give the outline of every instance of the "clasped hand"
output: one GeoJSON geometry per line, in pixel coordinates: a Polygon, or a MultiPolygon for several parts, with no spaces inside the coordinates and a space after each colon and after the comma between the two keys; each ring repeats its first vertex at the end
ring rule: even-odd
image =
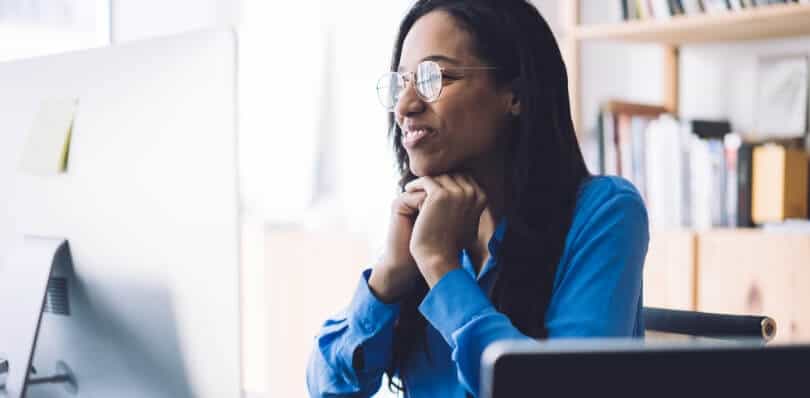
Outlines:
{"type": "Polygon", "coordinates": [[[479,185],[470,177],[462,174],[452,174],[433,177],[422,177],[408,183],[405,188],[405,193],[418,195],[422,200],[416,203],[418,211],[414,224],[409,246],[410,252],[420,272],[431,287],[448,272],[458,267],[458,255],[460,250],[473,244],[477,238],[480,216],[487,203],[486,195],[479,185]]]}
{"type": "Polygon", "coordinates": [[[419,178],[407,184],[404,191],[392,203],[392,217],[389,227],[385,252],[373,271],[368,282],[371,289],[384,302],[394,302],[400,299],[411,287],[421,273],[429,286],[433,287],[447,272],[459,267],[458,254],[462,248],[470,247],[477,237],[480,217],[487,203],[486,195],[479,185],[469,176],[458,174],[419,178]]]}

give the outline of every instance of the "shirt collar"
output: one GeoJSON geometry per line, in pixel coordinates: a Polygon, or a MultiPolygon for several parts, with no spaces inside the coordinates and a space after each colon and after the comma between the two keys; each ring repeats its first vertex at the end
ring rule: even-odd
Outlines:
{"type": "Polygon", "coordinates": [[[497,225],[493,235],[488,244],[488,248],[492,257],[497,256],[497,252],[501,246],[506,229],[506,219],[504,216],[497,225]]]}
{"type": "Polygon", "coordinates": [[[490,258],[483,266],[480,273],[476,277],[474,268],[470,260],[470,258],[466,250],[462,250],[461,256],[461,260],[462,267],[468,271],[471,275],[479,280],[483,278],[487,273],[497,265],[499,252],[505,233],[507,224],[504,216],[499,222],[493,234],[488,243],[488,249],[490,254],[490,258]]]}

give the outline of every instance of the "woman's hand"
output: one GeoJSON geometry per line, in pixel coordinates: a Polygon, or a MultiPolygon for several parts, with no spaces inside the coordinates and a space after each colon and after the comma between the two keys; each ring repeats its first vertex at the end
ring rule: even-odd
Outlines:
{"type": "Polygon", "coordinates": [[[420,207],[426,196],[426,192],[404,192],[393,201],[391,216],[385,249],[381,259],[374,267],[368,282],[373,293],[382,301],[388,303],[397,301],[408,291],[419,276],[419,271],[409,249],[415,219],[420,207]]]}
{"type": "Polygon", "coordinates": [[[410,241],[410,251],[420,271],[431,288],[448,272],[459,267],[458,256],[461,249],[472,245],[477,238],[480,217],[487,203],[486,195],[477,183],[469,176],[458,174],[419,178],[406,185],[406,193],[426,193],[425,198],[413,228],[413,234],[410,241]]]}

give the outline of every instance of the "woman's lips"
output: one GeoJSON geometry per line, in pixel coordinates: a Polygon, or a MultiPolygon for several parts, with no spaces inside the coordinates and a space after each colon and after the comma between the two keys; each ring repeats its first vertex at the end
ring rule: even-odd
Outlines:
{"type": "Polygon", "coordinates": [[[428,138],[434,134],[434,130],[427,128],[419,128],[421,129],[409,130],[403,130],[403,137],[402,142],[405,147],[409,149],[414,148],[421,142],[428,138]]]}

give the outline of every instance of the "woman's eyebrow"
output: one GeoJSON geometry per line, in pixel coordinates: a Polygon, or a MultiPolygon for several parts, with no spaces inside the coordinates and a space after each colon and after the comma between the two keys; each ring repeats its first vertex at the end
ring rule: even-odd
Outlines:
{"type": "MultiPolygon", "coordinates": [[[[430,61],[439,62],[443,62],[458,66],[458,65],[462,65],[460,61],[454,58],[448,56],[442,55],[430,55],[423,58],[418,62],[430,61]]],[[[403,72],[403,67],[399,66],[397,70],[399,72],[403,72]]]]}

